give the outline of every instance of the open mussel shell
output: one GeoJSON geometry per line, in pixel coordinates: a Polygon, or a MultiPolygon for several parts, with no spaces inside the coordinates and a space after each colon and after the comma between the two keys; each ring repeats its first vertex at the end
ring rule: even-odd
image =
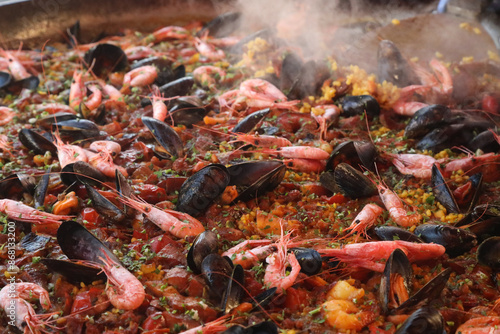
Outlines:
{"type": "Polygon", "coordinates": [[[170,122],[170,116],[174,125],[184,125],[188,127],[192,127],[192,125],[202,121],[208,112],[203,105],[202,101],[196,97],[182,97],[169,102],[169,115],[165,121],[170,122]]]}
{"type": "Polygon", "coordinates": [[[291,248],[289,251],[294,253],[299,264],[301,268],[300,271],[308,275],[314,275],[318,274],[321,270],[322,266],[322,260],[321,256],[315,249],[297,247],[295,248],[291,248]]]}
{"type": "Polygon", "coordinates": [[[179,191],[176,210],[187,213],[192,216],[196,216],[206,209],[222,194],[229,183],[230,177],[228,171],[224,165],[218,164],[211,164],[201,169],[186,180],[179,191]]]}
{"type": "MultiPolygon", "coordinates": [[[[159,87],[159,91],[164,98],[169,98],[179,96],[187,96],[194,84],[194,79],[191,77],[183,77],[167,83],[159,87]]],[[[151,99],[151,95],[148,95],[148,97],[141,99],[141,106],[145,107],[152,104],[151,99]]]]}
{"type": "Polygon", "coordinates": [[[493,152],[495,153],[500,151],[500,145],[496,139],[494,133],[500,136],[500,132],[498,130],[493,133],[493,132],[489,130],[485,130],[475,136],[467,146],[471,151],[476,152],[478,149],[486,153],[493,152]]]}
{"type": "Polygon", "coordinates": [[[253,113],[245,117],[240,121],[236,124],[232,130],[233,133],[247,133],[249,132],[270,112],[270,108],[267,108],[260,110],[253,113]]]}
{"type": "Polygon", "coordinates": [[[334,170],[339,163],[346,163],[357,169],[362,170],[361,165],[370,170],[372,170],[374,166],[374,161],[376,154],[376,149],[373,143],[364,141],[347,141],[336,146],[332,152],[327,162],[325,170],[334,170]]]}
{"type": "Polygon", "coordinates": [[[460,213],[460,210],[456,201],[453,194],[449,188],[445,180],[436,164],[432,165],[432,172],[431,183],[434,195],[437,200],[446,208],[448,213],[460,213]]]}
{"type": "Polygon", "coordinates": [[[221,309],[227,314],[239,305],[244,291],[244,270],[242,266],[238,264],[233,269],[226,289],[222,298],[221,305],[221,309]]]}
{"type": "Polygon", "coordinates": [[[155,139],[158,143],[165,151],[160,151],[155,148],[155,153],[161,157],[167,159],[173,157],[177,158],[183,155],[183,143],[181,139],[175,130],[167,124],[156,119],[149,117],[143,116],[141,119],[143,123],[150,131],[155,139]]]}
{"type": "Polygon", "coordinates": [[[500,271],[500,237],[494,236],[496,237],[491,237],[483,241],[477,250],[477,256],[478,262],[491,268],[496,271],[500,271]]]}
{"type": "Polygon", "coordinates": [[[188,252],[187,257],[187,263],[190,269],[196,274],[201,274],[201,264],[204,258],[210,254],[217,253],[219,248],[217,236],[213,231],[207,230],[198,235],[194,241],[188,252]]]}
{"type": "Polygon", "coordinates": [[[82,282],[86,284],[91,284],[92,282],[100,280],[105,282],[107,278],[102,269],[84,264],[66,260],[61,260],[45,258],[40,261],[51,270],[60,274],[67,278],[69,281],[77,283],[82,282]]]}
{"type": "Polygon", "coordinates": [[[92,110],[90,110],[84,102],[81,102],[78,108],[78,112],[79,116],[85,119],[93,122],[100,125],[105,125],[105,120],[106,108],[104,104],[99,105],[96,109],[92,110]]]}
{"type": "Polygon", "coordinates": [[[91,138],[97,137],[100,135],[100,131],[97,125],[93,122],[89,120],[83,119],[69,119],[71,120],[66,120],[55,123],[52,124],[52,131],[54,132],[58,131],[61,137],[71,138],[72,141],[91,138]]]}
{"type": "Polygon", "coordinates": [[[108,178],[99,170],[88,163],[83,161],[78,161],[71,165],[76,179],[76,180],[83,184],[87,185],[96,186],[101,186],[108,178]]]}
{"type": "Polygon", "coordinates": [[[46,245],[51,239],[52,238],[44,236],[35,234],[37,233],[30,232],[23,237],[20,242],[21,246],[27,251],[30,252],[34,252],[41,249],[45,248],[46,245]]]}
{"type": "Polygon", "coordinates": [[[93,207],[99,215],[103,216],[106,219],[111,221],[115,223],[122,221],[125,217],[125,213],[105,197],[99,193],[96,189],[88,185],[85,185],[86,190],[93,207]]]}
{"type": "Polygon", "coordinates": [[[36,182],[35,177],[30,175],[19,173],[14,173],[0,180],[0,198],[9,198],[11,199],[17,196],[22,196],[22,194],[26,192],[32,195],[36,186],[36,182]]]}
{"type": "Polygon", "coordinates": [[[411,265],[405,253],[400,249],[396,249],[391,254],[386,263],[380,283],[380,293],[381,305],[383,312],[387,314],[390,309],[396,308],[408,298],[412,282],[413,273],[411,265]],[[398,295],[402,288],[404,296],[398,295]],[[395,284],[403,284],[403,287],[396,287],[395,284]],[[395,301],[395,305],[391,305],[391,301],[395,301]]]}
{"type": "Polygon", "coordinates": [[[468,196],[469,203],[468,208],[466,212],[468,212],[472,211],[475,207],[478,200],[482,192],[483,174],[481,173],[477,173],[470,176],[468,182],[470,182],[471,186],[471,192],[470,196],[468,196]]]}
{"type": "Polygon", "coordinates": [[[0,71],[0,89],[1,89],[7,86],[11,83],[12,79],[12,78],[10,74],[11,73],[0,71]]]}
{"type": "Polygon", "coordinates": [[[124,51],[118,46],[112,44],[102,43],[95,46],[85,53],[84,58],[84,62],[88,67],[92,67],[93,73],[100,77],[105,77],[112,72],[124,70],[128,67],[128,60],[124,51]]]}
{"type": "Polygon", "coordinates": [[[32,90],[32,91],[37,89],[39,85],[40,81],[40,79],[36,76],[29,76],[29,77],[19,80],[9,82],[11,83],[5,88],[10,92],[16,94],[18,94],[21,90],[25,89],[32,90]]]}
{"type": "Polygon", "coordinates": [[[423,333],[428,334],[446,334],[444,319],[442,315],[435,308],[431,307],[423,307],[413,312],[398,329],[395,334],[419,334],[423,333]]]}
{"type": "Polygon", "coordinates": [[[417,111],[410,120],[407,125],[405,129],[405,137],[412,139],[421,137],[425,135],[432,130],[446,123],[445,115],[450,114],[450,109],[443,105],[429,105],[417,111]]]}
{"type": "Polygon", "coordinates": [[[366,112],[367,116],[377,116],[380,112],[380,106],[376,99],[369,95],[360,95],[356,96],[347,96],[343,98],[341,106],[342,106],[342,116],[349,117],[358,115],[362,115],[366,112]]]}
{"type": "MultiPolygon", "coordinates": [[[[325,80],[329,78],[330,74],[329,70],[324,63],[313,61],[315,60],[310,60],[301,66],[300,71],[296,78],[295,78],[287,96],[290,99],[302,99],[308,96],[315,95],[325,80]]],[[[275,86],[280,84],[280,82],[276,82],[275,86]]]]}
{"type": "Polygon", "coordinates": [[[477,243],[476,236],[475,234],[464,229],[445,225],[423,224],[418,226],[414,231],[415,234],[427,243],[435,243],[444,246],[447,254],[451,257],[456,257],[472,249],[477,243]]]}
{"type": "Polygon", "coordinates": [[[293,53],[289,53],[284,57],[281,68],[280,81],[280,87],[279,85],[281,91],[289,91],[292,87],[292,86],[299,75],[303,66],[303,62],[301,58],[297,54],[292,52],[293,53]]]}
{"type": "Polygon", "coordinates": [[[56,124],[65,121],[73,120],[77,120],[78,118],[76,114],[64,112],[60,112],[58,113],[52,114],[41,118],[37,120],[35,124],[39,127],[44,129],[51,132],[53,124],[56,124]]]}
{"type": "Polygon", "coordinates": [[[350,165],[345,163],[341,163],[336,166],[334,173],[334,179],[337,186],[344,195],[354,199],[368,197],[375,195],[378,193],[377,187],[375,185],[370,179],[361,172],[350,165]]]}
{"type": "Polygon", "coordinates": [[[239,196],[232,202],[242,201],[246,201],[250,199],[255,198],[263,194],[276,188],[280,184],[284,177],[286,172],[286,167],[281,161],[258,161],[254,162],[246,162],[233,165],[227,168],[230,176],[230,181],[229,185],[235,185],[239,190],[239,196]]]}
{"type": "Polygon", "coordinates": [[[34,194],[34,200],[35,208],[43,208],[44,206],[46,196],[49,185],[51,173],[51,168],[49,167],[41,178],[39,182],[37,183],[34,194]]]}
{"type": "Polygon", "coordinates": [[[201,30],[197,32],[196,36],[201,37],[207,34],[214,37],[223,37],[227,36],[237,30],[241,22],[241,12],[228,12],[220,15],[216,17],[212,20],[205,24],[201,30]]]}
{"type": "Polygon", "coordinates": [[[64,221],[57,230],[57,240],[64,254],[70,259],[77,259],[90,261],[104,265],[102,258],[106,256],[108,258],[113,262],[120,265],[119,259],[98,239],[84,227],[78,223],[73,221],[64,221]]]}
{"type": "Polygon", "coordinates": [[[201,264],[201,272],[214,298],[220,298],[219,302],[222,301],[222,297],[227,289],[233,269],[231,265],[231,259],[223,257],[216,253],[212,253],[205,257],[201,264]]]}
{"type": "Polygon", "coordinates": [[[405,229],[399,227],[391,226],[376,226],[373,230],[376,235],[380,240],[385,241],[390,241],[399,240],[417,243],[423,243],[423,240],[414,234],[405,229]]]}
{"type": "Polygon", "coordinates": [[[21,143],[27,148],[32,151],[36,154],[44,154],[48,151],[55,155],[57,154],[57,148],[51,141],[40,134],[30,129],[23,129],[19,131],[18,137],[21,143]]]}
{"type": "Polygon", "coordinates": [[[403,303],[396,309],[390,313],[397,314],[405,314],[419,306],[426,305],[439,300],[442,292],[443,291],[450,276],[452,271],[451,268],[447,268],[433,278],[411,297],[403,303]]]}
{"type": "Polygon", "coordinates": [[[77,184],[78,180],[74,171],[74,163],[69,163],[63,167],[60,173],[60,177],[64,185],[69,186],[67,187],[72,186],[77,184]]]}
{"type": "Polygon", "coordinates": [[[473,139],[473,130],[468,128],[463,124],[453,124],[451,125],[445,125],[435,129],[425,135],[415,146],[416,149],[433,151],[434,152],[438,152],[442,150],[456,146],[465,145],[473,139]]]}
{"type": "Polygon", "coordinates": [[[411,66],[393,42],[388,40],[380,41],[377,54],[378,76],[380,82],[386,81],[390,82],[399,87],[405,87],[414,84],[421,84],[411,66]]]}

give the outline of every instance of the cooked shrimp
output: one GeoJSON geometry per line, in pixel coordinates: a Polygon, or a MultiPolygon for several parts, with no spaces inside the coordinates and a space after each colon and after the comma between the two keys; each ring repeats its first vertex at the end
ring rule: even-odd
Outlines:
{"type": "Polygon", "coordinates": [[[7,107],[1,106],[0,109],[0,126],[4,126],[11,122],[16,115],[15,111],[12,109],[7,107]]]}
{"type": "Polygon", "coordinates": [[[213,66],[198,66],[193,72],[193,78],[201,85],[208,88],[212,91],[217,91],[216,83],[223,83],[225,79],[226,73],[223,69],[213,66]]]}
{"type": "Polygon", "coordinates": [[[188,37],[189,35],[189,31],[182,27],[176,26],[167,26],[153,32],[152,34],[155,39],[156,43],[167,39],[184,39],[188,37]]]}
{"type": "Polygon", "coordinates": [[[458,327],[455,333],[468,334],[500,334],[500,317],[496,316],[481,316],[474,318],[470,319],[458,327]]]}
{"type": "Polygon", "coordinates": [[[367,237],[366,231],[375,224],[376,220],[383,213],[383,209],[377,205],[373,204],[366,204],[363,208],[357,215],[352,223],[349,227],[344,230],[349,232],[345,237],[349,236],[356,232],[360,234],[365,237],[367,237]]]}
{"type": "Polygon", "coordinates": [[[404,251],[411,263],[412,262],[433,259],[437,258],[443,255],[445,251],[445,247],[441,245],[429,243],[414,243],[399,240],[395,241],[381,241],[358,243],[349,244],[340,249],[320,249],[316,250],[323,256],[334,257],[351,265],[365,268],[379,272],[383,272],[385,267],[385,262],[394,250],[398,248],[404,251]]]}
{"type": "Polygon", "coordinates": [[[273,241],[265,239],[263,240],[247,240],[237,245],[222,253],[222,256],[227,256],[231,259],[234,264],[240,264],[244,269],[248,269],[256,265],[276,250],[276,246],[271,242],[273,241]]]}
{"type": "Polygon", "coordinates": [[[205,41],[199,38],[195,38],[195,47],[201,56],[205,57],[211,61],[216,61],[224,59],[226,57],[224,51],[219,49],[218,51],[215,47],[215,46],[209,44],[205,41]]]}
{"type": "Polygon", "coordinates": [[[57,133],[54,133],[55,140],[54,144],[56,145],[59,162],[62,168],[68,164],[73,163],[77,161],[81,161],[88,162],[88,157],[84,149],[79,146],[75,145],[65,144],[62,140],[57,133]]]}
{"type": "Polygon", "coordinates": [[[284,292],[295,283],[296,280],[301,269],[300,265],[296,257],[294,252],[288,252],[288,246],[290,242],[290,233],[283,235],[283,226],[281,226],[281,237],[277,245],[277,251],[273,253],[266,258],[267,265],[264,277],[264,284],[269,288],[276,287],[279,291],[284,292]],[[287,274],[287,270],[288,264],[292,268],[290,273],[287,274]]]}
{"type": "Polygon", "coordinates": [[[101,103],[102,99],[102,93],[98,86],[96,85],[89,85],[88,89],[92,92],[92,93],[88,99],[86,100],[85,105],[91,111],[98,108],[101,103]]]}
{"type": "Polygon", "coordinates": [[[25,282],[6,284],[0,291],[0,306],[5,312],[10,320],[8,324],[18,328],[26,333],[38,334],[44,331],[44,323],[41,319],[52,316],[52,314],[42,315],[37,315],[33,307],[26,299],[39,298],[40,304],[44,310],[48,310],[51,306],[49,295],[47,291],[37,284],[25,282]]]}
{"type": "Polygon", "coordinates": [[[8,62],[8,68],[11,74],[14,78],[16,80],[21,80],[26,78],[30,76],[30,75],[26,69],[17,58],[11,52],[7,51],[4,50],[0,48],[0,52],[2,56],[6,58],[8,62]]]}
{"type": "Polygon", "coordinates": [[[147,66],[142,66],[126,73],[124,77],[122,89],[119,91],[122,93],[128,93],[131,86],[132,87],[140,87],[149,85],[153,84],[156,79],[158,75],[156,67],[149,65],[145,65],[147,66]]]}
{"type": "Polygon", "coordinates": [[[58,223],[62,220],[72,219],[72,216],[60,215],[52,214],[45,212],[40,211],[33,208],[20,202],[8,199],[0,199],[0,211],[8,216],[8,218],[16,220],[21,221],[38,224],[51,223],[58,223]]]}
{"type": "Polygon", "coordinates": [[[263,108],[271,107],[277,108],[288,109],[296,111],[298,110],[297,105],[298,101],[295,100],[291,101],[287,101],[287,97],[276,87],[267,81],[260,79],[249,79],[244,81],[240,84],[239,93],[243,96],[248,107],[263,108]]]}
{"type": "Polygon", "coordinates": [[[162,96],[158,89],[156,90],[153,95],[153,100],[152,104],[153,112],[153,118],[154,118],[162,122],[164,122],[167,116],[168,112],[167,106],[166,105],[162,99],[162,96]]]}
{"type": "Polygon", "coordinates": [[[124,167],[114,164],[113,160],[121,151],[121,147],[118,143],[111,141],[95,141],[88,147],[98,153],[93,155],[92,152],[86,151],[87,156],[89,156],[88,160],[90,164],[101,171],[105,175],[109,177],[115,177],[115,170],[120,171],[124,176],[128,176],[128,173],[124,167]]]}
{"type": "Polygon", "coordinates": [[[397,169],[403,174],[408,175],[412,175],[418,178],[426,179],[430,179],[432,175],[432,166],[438,161],[431,156],[420,154],[386,154],[392,158],[392,162],[397,169]]]}
{"type": "Polygon", "coordinates": [[[54,114],[60,112],[66,112],[76,114],[75,109],[74,109],[67,105],[59,103],[47,103],[45,104],[40,104],[36,105],[35,110],[38,112],[46,111],[50,114],[54,114]]]}
{"type": "Polygon", "coordinates": [[[148,219],[159,227],[164,231],[170,233],[179,238],[184,238],[190,236],[196,236],[206,230],[199,221],[186,214],[163,210],[161,210],[145,202],[130,198],[120,197],[118,199],[125,204],[143,213],[148,219]],[[176,217],[176,215],[181,216],[183,220],[176,217]]]}
{"type": "Polygon", "coordinates": [[[74,108],[78,107],[83,100],[87,93],[87,90],[82,78],[82,77],[84,73],[79,71],[74,70],[72,82],[70,87],[69,104],[70,108],[74,108]]]}
{"type": "Polygon", "coordinates": [[[379,183],[377,186],[380,196],[384,204],[389,212],[390,217],[399,225],[404,227],[408,227],[413,226],[417,224],[422,220],[422,216],[417,212],[410,212],[405,208],[405,204],[395,193],[382,183],[379,183]]]}
{"type": "Polygon", "coordinates": [[[293,159],[284,159],[283,162],[288,168],[296,171],[310,173],[320,173],[324,171],[326,166],[326,161],[324,160],[306,159],[297,158],[293,159]]]}
{"type": "Polygon", "coordinates": [[[142,304],[145,298],[145,291],[141,282],[129,271],[120,264],[113,262],[105,253],[104,256],[99,259],[105,264],[104,269],[109,281],[115,286],[107,286],[106,293],[112,305],[118,309],[129,310],[135,310],[142,304]]]}

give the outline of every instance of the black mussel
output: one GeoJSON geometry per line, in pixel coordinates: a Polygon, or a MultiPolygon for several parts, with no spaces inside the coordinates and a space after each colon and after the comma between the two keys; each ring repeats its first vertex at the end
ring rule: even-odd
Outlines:
{"type": "Polygon", "coordinates": [[[100,280],[105,282],[107,278],[102,269],[91,266],[81,263],[65,260],[50,259],[46,258],[47,259],[41,259],[41,263],[43,264],[53,271],[58,273],[66,277],[69,281],[77,283],[82,282],[86,284],[91,284],[92,282],[100,280]]]}
{"type": "Polygon", "coordinates": [[[72,119],[58,122],[52,124],[52,131],[54,132],[58,131],[61,137],[66,137],[71,139],[72,141],[97,137],[100,135],[100,131],[97,125],[93,122],[89,120],[83,119],[72,119]]]}
{"type": "Polygon", "coordinates": [[[426,305],[440,300],[440,297],[452,272],[451,268],[447,268],[437,275],[426,284],[418,291],[391,313],[405,314],[419,306],[426,305]]]}
{"type": "Polygon", "coordinates": [[[320,254],[316,250],[307,248],[296,247],[289,250],[294,253],[298,262],[299,262],[301,269],[300,271],[308,275],[313,275],[317,274],[321,271],[322,265],[322,259],[320,254]]]}
{"type": "Polygon", "coordinates": [[[11,75],[7,72],[0,71],[0,89],[1,89],[7,86],[11,83],[12,79],[11,75]]]}
{"type": "Polygon", "coordinates": [[[238,264],[233,269],[226,289],[222,298],[221,305],[221,309],[227,314],[239,305],[244,291],[244,270],[242,266],[238,264]]]}
{"type": "Polygon", "coordinates": [[[467,146],[471,151],[481,150],[486,153],[493,152],[500,152],[500,145],[496,139],[495,134],[498,136],[500,133],[499,131],[485,130],[475,136],[467,146]]]}
{"type": "Polygon", "coordinates": [[[9,85],[5,88],[10,92],[13,93],[18,94],[22,89],[35,90],[39,87],[40,80],[38,77],[34,76],[29,76],[29,77],[19,80],[15,81],[11,81],[9,85]]]}
{"type": "Polygon", "coordinates": [[[86,185],[101,186],[108,178],[100,171],[86,162],[82,161],[78,161],[73,164],[72,168],[74,173],[75,179],[82,183],[86,185]]]}
{"type": "Polygon", "coordinates": [[[455,257],[468,251],[474,247],[477,242],[475,234],[463,229],[451,226],[428,224],[421,224],[414,231],[415,234],[427,243],[434,243],[442,245],[446,248],[446,252],[451,257],[455,257]]]}
{"type": "Polygon", "coordinates": [[[21,239],[20,245],[27,251],[30,252],[36,252],[36,251],[44,248],[46,244],[50,241],[51,237],[46,237],[41,235],[37,235],[36,233],[31,232],[27,234],[21,239]]]}
{"type": "Polygon", "coordinates": [[[397,330],[395,334],[419,334],[423,333],[428,334],[446,334],[444,319],[442,315],[435,308],[431,307],[422,307],[414,312],[411,316],[407,318],[403,324],[397,330]]]}
{"type": "Polygon", "coordinates": [[[407,125],[405,129],[405,137],[412,139],[421,137],[425,135],[432,130],[445,124],[446,120],[445,116],[450,113],[450,109],[443,105],[436,104],[427,106],[417,111],[410,120],[407,125]]]}
{"type": "Polygon", "coordinates": [[[155,66],[157,69],[157,77],[155,81],[155,85],[162,86],[181,77],[185,77],[185,74],[180,76],[176,71],[172,69],[172,61],[165,57],[158,57],[154,56],[156,57],[151,57],[140,60],[135,62],[131,65],[131,69],[135,69],[144,66],[155,66]]]}
{"type": "Polygon", "coordinates": [[[69,187],[75,186],[78,182],[78,180],[75,174],[74,169],[74,163],[69,163],[63,167],[60,173],[60,177],[64,185],[65,185],[69,187]]]}
{"type": "Polygon", "coordinates": [[[103,216],[106,219],[112,222],[116,223],[122,221],[125,217],[125,213],[105,197],[99,193],[96,189],[88,185],[85,185],[86,190],[93,207],[99,215],[103,216]]]}
{"type": "Polygon", "coordinates": [[[106,77],[110,73],[117,71],[125,70],[128,66],[128,60],[124,51],[118,46],[111,44],[101,43],[87,51],[84,56],[84,62],[87,67],[91,67],[93,72],[100,77],[106,77]]]}
{"type": "Polygon", "coordinates": [[[240,121],[236,124],[232,130],[233,133],[248,133],[262,120],[263,120],[266,115],[269,114],[270,110],[269,108],[265,108],[265,109],[260,110],[253,113],[245,117],[240,121]]]}
{"type": "Polygon", "coordinates": [[[450,148],[454,146],[466,145],[473,137],[473,131],[469,129],[463,124],[454,124],[450,125],[447,125],[433,130],[423,137],[415,146],[416,149],[423,150],[427,150],[435,152],[438,152],[447,148],[450,148]]]}
{"type": "Polygon", "coordinates": [[[187,213],[192,216],[196,216],[202,212],[218,198],[224,191],[228,185],[230,180],[230,176],[225,166],[220,164],[211,164],[201,169],[186,180],[179,191],[177,206],[178,211],[187,213]]]}
{"type": "Polygon", "coordinates": [[[400,87],[405,87],[414,84],[421,84],[407,60],[404,58],[399,50],[392,41],[386,40],[382,40],[379,44],[377,56],[378,66],[378,77],[380,82],[386,81],[394,84],[400,87]]]}
{"type": "Polygon", "coordinates": [[[93,110],[89,109],[84,102],[81,102],[78,108],[78,112],[79,116],[85,119],[93,122],[100,125],[105,125],[105,119],[106,109],[104,104],[99,105],[98,107],[93,110]]]}
{"type": "Polygon", "coordinates": [[[365,141],[348,141],[337,145],[332,152],[327,162],[325,170],[334,170],[338,164],[343,162],[348,164],[357,169],[362,170],[362,166],[368,169],[372,170],[374,166],[374,161],[376,154],[376,149],[373,143],[365,141]]]}
{"type": "Polygon", "coordinates": [[[36,184],[35,178],[32,176],[20,173],[14,173],[0,180],[0,198],[6,198],[13,199],[22,197],[23,193],[33,194],[36,184]]]}
{"type": "Polygon", "coordinates": [[[436,164],[434,164],[432,168],[432,172],[431,183],[434,195],[437,200],[446,208],[449,213],[460,213],[460,210],[456,201],[453,194],[449,188],[445,180],[436,164]]]}
{"type": "Polygon", "coordinates": [[[400,249],[396,249],[391,254],[386,263],[380,283],[380,295],[382,310],[386,314],[391,310],[396,309],[409,298],[409,293],[411,288],[413,275],[412,267],[405,253],[400,249]]]}
{"type": "Polygon", "coordinates": [[[63,121],[74,120],[78,119],[77,115],[76,115],[72,113],[63,112],[59,112],[59,113],[52,114],[41,118],[37,120],[35,124],[39,127],[44,129],[51,132],[53,124],[63,122],[63,121]]]}
{"type": "MultiPolygon", "coordinates": [[[[159,91],[164,98],[169,98],[179,96],[186,96],[191,89],[194,83],[194,79],[191,77],[182,77],[178,79],[170,82],[164,85],[159,87],[159,91]]],[[[145,107],[146,106],[151,105],[151,97],[149,96],[141,100],[141,106],[145,107]]]]}
{"type": "Polygon", "coordinates": [[[155,153],[161,157],[166,159],[170,159],[172,157],[181,157],[183,154],[183,142],[179,136],[172,127],[165,123],[150,117],[143,116],[141,119],[143,123],[150,131],[153,135],[156,140],[161,147],[155,148],[155,153]]]}
{"type": "Polygon", "coordinates": [[[348,164],[344,163],[341,163],[336,166],[334,173],[334,179],[337,186],[344,195],[353,199],[368,197],[375,195],[378,193],[377,187],[375,185],[370,179],[358,170],[348,164]]]}
{"type": "Polygon", "coordinates": [[[467,210],[464,212],[471,212],[475,207],[480,195],[481,195],[482,191],[483,173],[477,173],[470,176],[468,181],[465,185],[469,188],[467,192],[460,202],[460,203],[468,206],[467,210]]]}
{"type": "Polygon", "coordinates": [[[384,241],[390,241],[399,240],[418,243],[423,243],[423,240],[414,234],[405,229],[399,227],[391,226],[378,226],[374,228],[374,232],[378,238],[384,241]]]}
{"type": "Polygon", "coordinates": [[[64,254],[70,259],[78,259],[90,261],[101,264],[105,264],[102,259],[106,256],[113,263],[120,264],[119,259],[98,239],[84,227],[78,223],[73,221],[64,221],[57,230],[57,240],[64,254]]]}
{"type": "Polygon", "coordinates": [[[229,283],[230,278],[232,274],[233,269],[230,262],[232,262],[227,258],[223,257],[216,253],[212,253],[205,257],[201,264],[201,272],[213,295],[215,297],[221,298],[225,292],[229,283]]]}
{"type": "Polygon", "coordinates": [[[39,182],[37,184],[34,193],[34,202],[35,208],[43,208],[48,188],[51,174],[51,168],[49,167],[41,178],[39,182]]]}
{"type": "MultiPolygon", "coordinates": [[[[133,193],[132,189],[130,185],[124,175],[116,169],[115,172],[115,178],[116,190],[120,196],[130,198],[133,193]]],[[[131,217],[135,212],[135,210],[131,207],[125,204],[123,204],[121,208],[122,211],[125,212],[126,216],[131,217]]]]}
{"type": "Polygon", "coordinates": [[[217,236],[213,231],[207,230],[198,235],[194,241],[188,252],[187,257],[187,263],[190,269],[196,274],[201,274],[201,264],[204,258],[210,254],[217,253],[219,248],[217,236]]]}
{"type": "Polygon", "coordinates": [[[249,333],[248,329],[240,325],[234,325],[220,333],[225,334],[249,334],[249,333]]]}
{"type": "Polygon", "coordinates": [[[494,218],[490,218],[482,220],[482,219],[477,220],[467,226],[468,230],[476,235],[479,242],[483,241],[490,237],[496,236],[500,236],[500,217],[496,217],[494,218]]]}
{"type": "Polygon", "coordinates": [[[278,288],[275,287],[268,289],[254,297],[253,297],[251,302],[253,306],[252,311],[267,306],[273,299],[276,293],[277,289],[278,288]]]}
{"type": "Polygon", "coordinates": [[[280,80],[280,84],[279,86],[281,91],[289,91],[300,73],[303,65],[303,62],[299,56],[294,53],[289,53],[284,57],[281,68],[280,80]]]}
{"type": "Polygon", "coordinates": [[[199,98],[195,97],[182,97],[169,102],[169,108],[168,106],[169,114],[167,117],[166,122],[170,123],[171,119],[175,125],[184,125],[191,128],[193,124],[200,122],[206,116],[208,112],[199,98]]]}
{"type": "MultiPolygon", "coordinates": [[[[301,68],[299,75],[295,79],[291,88],[287,96],[290,99],[302,99],[308,96],[315,95],[318,91],[325,80],[329,78],[330,74],[328,69],[325,64],[321,63],[311,60],[304,64],[301,68]]],[[[279,82],[276,84],[280,84],[279,82]]]]}
{"type": "Polygon", "coordinates": [[[49,140],[40,134],[30,129],[23,129],[19,132],[18,137],[21,143],[27,148],[32,151],[36,154],[44,154],[48,151],[55,155],[57,154],[57,147],[49,140]]]}
{"type": "Polygon", "coordinates": [[[362,115],[366,112],[367,116],[377,116],[380,112],[380,106],[375,98],[369,95],[361,95],[357,96],[348,96],[344,97],[341,104],[342,108],[341,116],[349,117],[358,115],[362,115]]]}
{"type": "Polygon", "coordinates": [[[255,198],[263,194],[276,188],[280,184],[284,177],[286,172],[286,167],[281,161],[257,161],[255,162],[246,162],[233,165],[227,168],[230,176],[230,180],[229,185],[236,185],[239,196],[233,202],[246,201],[250,199],[255,198]]]}
{"type": "Polygon", "coordinates": [[[196,34],[199,38],[207,34],[214,37],[224,37],[232,33],[237,30],[241,22],[241,13],[237,12],[230,12],[219,15],[212,20],[204,25],[204,27],[196,34]]]}
{"type": "Polygon", "coordinates": [[[322,186],[327,189],[333,193],[336,193],[341,191],[335,181],[335,176],[334,171],[329,170],[324,172],[320,175],[320,176],[319,180],[322,186]]]}
{"type": "Polygon", "coordinates": [[[500,237],[494,236],[496,237],[491,237],[483,241],[480,245],[477,250],[477,256],[478,262],[491,268],[496,271],[500,270],[500,237]]]}

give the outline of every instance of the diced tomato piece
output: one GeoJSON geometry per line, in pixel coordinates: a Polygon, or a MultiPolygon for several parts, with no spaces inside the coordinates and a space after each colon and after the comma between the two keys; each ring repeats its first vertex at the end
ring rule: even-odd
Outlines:
{"type": "Polygon", "coordinates": [[[482,100],[482,109],[487,112],[490,113],[494,114],[498,114],[500,110],[500,104],[498,100],[493,96],[487,94],[486,96],[485,94],[482,100]]]}
{"type": "Polygon", "coordinates": [[[59,223],[44,223],[42,224],[33,224],[32,227],[32,232],[36,233],[52,235],[55,236],[60,225],[59,223]]]}
{"type": "Polygon", "coordinates": [[[303,308],[304,305],[308,305],[309,304],[308,299],[309,301],[310,297],[306,291],[302,289],[289,288],[286,292],[286,296],[285,305],[287,309],[293,312],[303,308]]]}
{"type": "Polygon", "coordinates": [[[92,306],[91,296],[89,292],[89,291],[78,293],[74,299],[73,304],[71,310],[71,314],[83,311],[84,310],[90,309],[92,306]]]}
{"type": "Polygon", "coordinates": [[[157,237],[152,238],[150,242],[151,246],[151,250],[156,253],[157,253],[167,245],[174,243],[178,243],[175,241],[165,234],[164,234],[157,237]]]}
{"type": "Polygon", "coordinates": [[[133,190],[135,194],[147,202],[154,204],[163,201],[167,198],[165,189],[164,189],[152,184],[139,183],[139,184],[132,185],[133,190]]]}
{"type": "Polygon", "coordinates": [[[331,204],[335,203],[339,204],[347,202],[347,199],[341,194],[335,194],[330,197],[326,199],[327,203],[331,204]]]}
{"type": "Polygon", "coordinates": [[[88,222],[89,223],[84,226],[88,229],[93,229],[98,227],[102,222],[99,215],[95,209],[93,208],[84,208],[82,211],[82,219],[88,222]]]}
{"type": "Polygon", "coordinates": [[[166,321],[165,323],[165,319],[163,316],[162,312],[155,312],[146,318],[146,319],[143,323],[142,328],[147,331],[161,328],[165,327],[166,321]]]}

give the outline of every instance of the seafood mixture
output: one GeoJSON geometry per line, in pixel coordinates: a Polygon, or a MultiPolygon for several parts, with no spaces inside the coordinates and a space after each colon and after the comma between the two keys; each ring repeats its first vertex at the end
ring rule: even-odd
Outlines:
{"type": "Polygon", "coordinates": [[[68,30],[67,44],[49,43],[39,50],[0,50],[0,215],[3,231],[0,235],[0,333],[380,333],[500,333],[500,153],[500,59],[493,50],[486,61],[447,62],[445,53],[426,63],[402,53],[392,41],[380,41],[377,73],[368,73],[358,66],[338,64],[334,57],[310,60],[267,28],[244,37],[232,34],[239,20],[239,13],[227,13],[204,25],[198,22],[183,26],[167,26],[150,33],[127,31],[86,45],[77,40],[76,26],[68,30]]]}

